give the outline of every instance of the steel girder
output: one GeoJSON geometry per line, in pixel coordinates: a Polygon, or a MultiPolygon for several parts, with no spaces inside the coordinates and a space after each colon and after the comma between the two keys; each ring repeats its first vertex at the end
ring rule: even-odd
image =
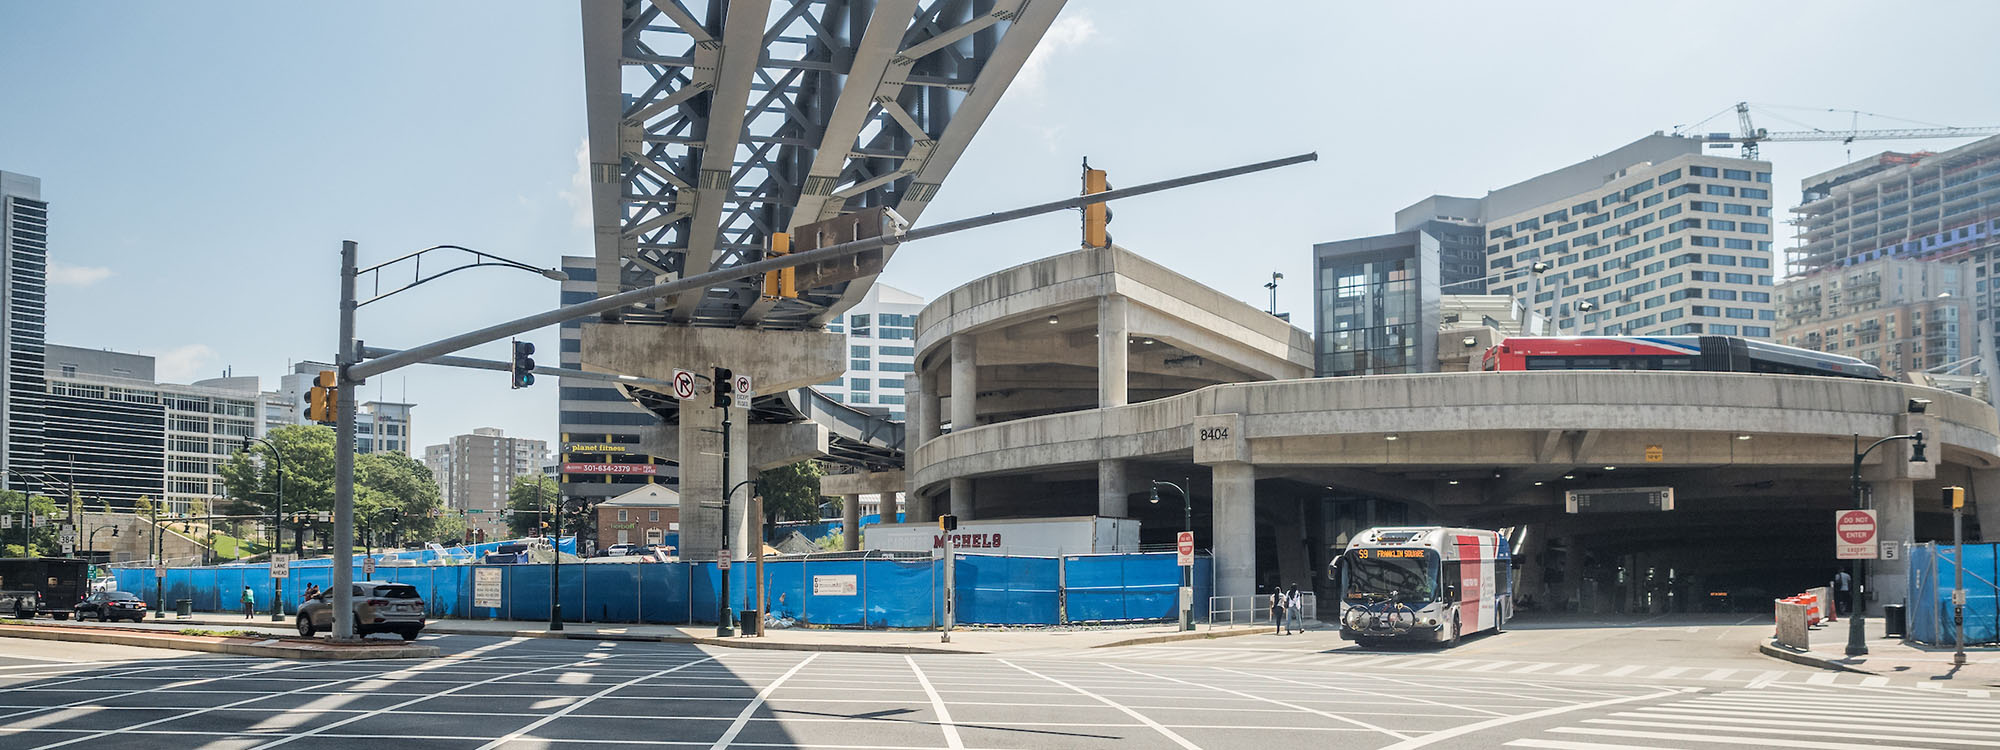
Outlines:
{"type": "MultiPolygon", "coordinates": [[[[582,0],[590,184],[599,295],[757,260],[767,250],[770,234],[861,208],[888,206],[915,222],[1063,6],[1065,0],[705,0],[582,0]]],[[[819,327],[861,299],[873,277],[799,291],[798,299],[764,300],[757,279],[745,279],[630,309],[618,317],[626,322],[787,329],[819,327]]]]}

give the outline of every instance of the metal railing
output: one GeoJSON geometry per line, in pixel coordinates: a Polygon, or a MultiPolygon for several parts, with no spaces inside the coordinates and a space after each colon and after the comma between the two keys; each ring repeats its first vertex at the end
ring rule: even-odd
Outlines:
{"type": "MultiPolygon", "coordinates": [[[[1209,597],[1208,619],[1209,627],[1241,625],[1274,624],[1271,618],[1270,595],[1266,594],[1209,597]]],[[[1302,621],[1315,623],[1318,619],[1316,594],[1301,591],[1302,621]]]]}

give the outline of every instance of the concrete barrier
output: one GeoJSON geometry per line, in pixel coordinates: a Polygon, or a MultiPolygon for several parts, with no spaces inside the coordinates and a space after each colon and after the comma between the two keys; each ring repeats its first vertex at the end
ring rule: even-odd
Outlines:
{"type": "Polygon", "coordinates": [[[1774,603],[1775,608],[1776,640],[1780,645],[1799,650],[1809,650],[1809,629],[1807,615],[1808,605],[1777,599],[1774,603]]]}

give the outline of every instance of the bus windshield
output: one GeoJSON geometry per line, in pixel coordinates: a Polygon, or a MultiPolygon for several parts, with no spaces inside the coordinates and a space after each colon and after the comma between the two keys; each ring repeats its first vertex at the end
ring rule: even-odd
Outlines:
{"type": "Polygon", "coordinates": [[[1438,577],[1438,564],[1436,555],[1432,551],[1412,549],[1376,550],[1361,549],[1348,552],[1343,561],[1343,575],[1345,579],[1344,598],[1353,603],[1391,601],[1411,605],[1420,605],[1435,599],[1435,583],[1438,577]]]}

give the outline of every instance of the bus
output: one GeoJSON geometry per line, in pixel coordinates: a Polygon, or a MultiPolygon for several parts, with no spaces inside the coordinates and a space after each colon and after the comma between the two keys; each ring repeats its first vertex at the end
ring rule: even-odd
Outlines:
{"type": "Polygon", "coordinates": [[[1658,370],[1763,373],[1841,377],[1886,380],[1878,367],[1856,358],[1729,336],[1705,335],[1658,336],[1507,337],[1485,352],[1481,361],[1485,371],[1582,370],[1658,370]]]}
{"type": "Polygon", "coordinates": [[[1330,579],[1338,582],[1340,594],[1339,624],[1342,638],[1366,647],[1388,641],[1412,641],[1455,645],[1462,637],[1486,630],[1501,632],[1514,613],[1511,557],[1506,538],[1496,531],[1431,526],[1374,528],[1359,533],[1333,562],[1330,579]]]}

